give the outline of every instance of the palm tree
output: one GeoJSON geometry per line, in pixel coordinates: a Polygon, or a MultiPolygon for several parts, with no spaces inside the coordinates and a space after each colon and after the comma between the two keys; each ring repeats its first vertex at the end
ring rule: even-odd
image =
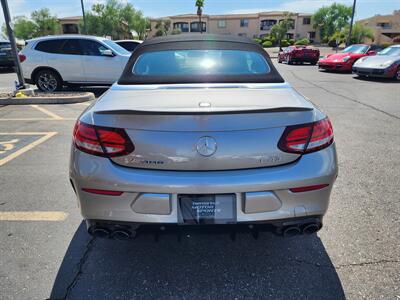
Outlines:
{"type": "Polygon", "coordinates": [[[203,28],[201,19],[203,11],[204,4],[204,0],[196,0],[196,4],[195,5],[197,8],[197,14],[199,17],[199,23],[200,29],[200,33],[202,33],[202,30],[203,28]]]}

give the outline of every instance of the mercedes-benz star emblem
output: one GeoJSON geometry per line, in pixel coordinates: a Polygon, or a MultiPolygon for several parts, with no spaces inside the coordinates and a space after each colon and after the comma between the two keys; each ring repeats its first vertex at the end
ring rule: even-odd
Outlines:
{"type": "Polygon", "coordinates": [[[198,153],[203,156],[210,156],[214,154],[216,152],[217,148],[217,144],[216,140],[212,137],[208,136],[203,136],[198,140],[196,148],[198,153]]]}

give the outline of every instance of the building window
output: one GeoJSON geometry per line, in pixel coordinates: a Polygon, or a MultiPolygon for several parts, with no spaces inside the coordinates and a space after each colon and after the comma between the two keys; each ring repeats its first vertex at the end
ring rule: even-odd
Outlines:
{"type": "Polygon", "coordinates": [[[177,22],[173,24],[173,29],[178,29],[182,32],[189,32],[189,24],[186,22],[177,22]]]}
{"type": "Polygon", "coordinates": [[[77,34],[79,33],[79,29],[77,24],[63,24],[62,26],[62,30],[63,34],[77,34]]]}
{"type": "Polygon", "coordinates": [[[249,24],[249,20],[247,19],[241,19],[240,22],[240,27],[248,27],[249,24]]]}
{"type": "Polygon", "coordinates": [[[316,37],[316,32],[308,32],[309,39],[315,39],[316,37]]]}
{"type": "Polygon", "coordinates": [[[245,33],[239,33],[238,36],[245,37],[247,37],[247,34],[245,33]]]}
{"type": "Polygon", "coordinates": [[[269,19],[265,19],[267,20],[262,20],[260,23],[260,30],[270,30],[274,24],[275,25],[277,22],[277,20],[269,19]]]}
{"type": "MultiPolygon", "coordinates": [[[[288,19],[289,26],[289,30],[295,29],[295,20],[293,19],[288,19]]],[[[280,22],[279,23],[283,22],[284,20],[282,19],[278,21],[280,22]]]]}
{"type": "Polygon", "coordinates": [[[226,28],[226,20],[218,20],[218,28],[226,28]]]}
{"type": "Polygon", "coordinates": [[[294,38],[294,34],[292,33],[287,33],[286,36],[287,39],[293,39],[294,38]]]}
{"type": "Polygon", "coordinates": [[[311,18],[307,17],[304,17],[303,20],[303,25],[310,25],[311,23],[311,18]]]}
{"type": "MultiPolygon", "coordinates": [[[[198,22],[192,22],[190,25],[190,31],[193,32],[200,32],[200,28],[199,24],[201,23],[198,22]]],[[[202,32],[206,32],[206,23],[204,22],[202,22],[202,32]]]]}
{"type": "Polygon", "coordinates": [[[380,22],[382,23],[377,23],[377,26],[382,28],[385,29],[391,29],[392,27],[390,23],[384,22],[380,22]]]}

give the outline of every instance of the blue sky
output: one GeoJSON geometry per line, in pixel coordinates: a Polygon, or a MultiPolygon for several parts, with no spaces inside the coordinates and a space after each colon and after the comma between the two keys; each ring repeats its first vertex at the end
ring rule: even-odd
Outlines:
{"type": "MultiPolygon", "coordinates": [[[[205,0],[205,6],[204,13],[209,14],[242,13],[246,13],[275,10],[286,10],[294,12],[304,12],[311,13],[318,9],[319,7],[329,5],[335,2],[351,5],[353,0],[247,0],[205,0]]],[[[80,5],[80,0],[8,0],[11,12],[13,16],[20,15],[28,15],[34,10],[46,7],[59,17],[74,16],[81,14],[80,5]]],[[[146,16],[152,17],[156,17],[195,12],[194,4],[196,0],[120,0],[123,2],[129,2],[137,8],[142,10],[146,16]]],[[[357,0],[356,19],[366,18],[378,14],[389,14],[396,9],[400,9],[400,0],[357,0]]],[[[105,2],[105,0],[84,0],[87,10],[95,3],[105,2]]],[[[3,17],[1,13],[0,22],[3,22],[3,17]]]]}

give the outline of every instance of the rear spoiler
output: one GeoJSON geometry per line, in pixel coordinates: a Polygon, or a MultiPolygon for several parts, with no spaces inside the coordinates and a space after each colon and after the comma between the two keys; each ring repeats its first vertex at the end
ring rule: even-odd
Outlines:
{"type": "Polygon", "coordinates": [[[271,113],[276,112],[293,112],[310,111],[314,109],[310,107],[279,107],[277,108],[265,108],[261,109],[235,110],[207,110],[203,109],[196,111],[154,111],[132,110],[113,110],[95,111],[94,114],[107,115],[160,115],[207,115],[230,114],[238,114],[259,113],[263,113],[267,112],[271,113]]]}

